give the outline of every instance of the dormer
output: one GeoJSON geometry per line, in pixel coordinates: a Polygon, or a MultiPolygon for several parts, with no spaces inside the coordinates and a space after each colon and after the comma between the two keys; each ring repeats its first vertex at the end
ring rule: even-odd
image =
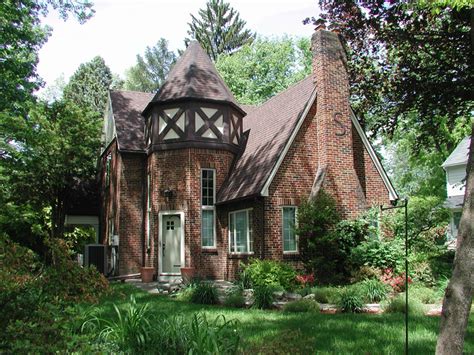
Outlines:
{"type": "Polygon", "coordinates": [[[149,151],[185,148],[190,147],[221,149],[238,152],[241,143],[243,130],[242,119],[245,113],[239,106],[217,71],[213,63],[197,41],[193,41],[188,47],[169,74],[165,82],[144,110],[142,114],[146,121],[145,140],[149,151]]]}

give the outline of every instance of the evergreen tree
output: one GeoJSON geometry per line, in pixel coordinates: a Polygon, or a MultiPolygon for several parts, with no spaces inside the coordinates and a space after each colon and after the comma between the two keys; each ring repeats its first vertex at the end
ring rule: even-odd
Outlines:
{"type": "Polygon", "coordinates": [[[111,70],[105,63],[104,59],[98,55],[89,62],[81,64],[71,78],[69,82],[64,89],[64,98],[75,103],[80,107],[96,113],[98,116],[102,116],[106,106],[108,91],[112,86],[113,80],[113,76],[111,70]]]}
{"type": "MultiPolygon", "coordinates": [[[[199,41],[202,46],[213,60],[216,60],[219,54],[224,53],[229,53],[254,40],[255,36],[249,29],[245,29],[246,21],[242,20],[238,12],[222,0],[209,0],[205,9],[200,9],[197,17],[191,14],[192,22],[188,23],[189,27],[188,33],[191,38],[199,41]]],[[[186,38],[184,43],[188,44],[190,39],[186,38]]]]}
{"type": "Polygon", "coordinates": [[[171,68],[176,60],[176,54],[168,49],[168,41],[162,37],[155,46],[146,48],[144,55],[144,57],[137,55],[137,64],[128,69],[126,73],[126,77],[124,87],[128,90],[147,92],[155,92],[162,84],[171,68]]]}

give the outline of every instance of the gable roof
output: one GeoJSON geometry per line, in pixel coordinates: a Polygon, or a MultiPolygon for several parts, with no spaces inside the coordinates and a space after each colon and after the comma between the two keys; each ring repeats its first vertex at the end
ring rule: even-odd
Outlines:
{"type": "Polygon", "coordinates": [[[443,169],[444,168],[451,166],[467,164],[469,151],[470,141],[471,137],[465,137],[458,145],[442,165],[443,169]]]}
{"type": "Polygon", "coordinates": [[[144,111],[144,116],[153,103],[173,101],[186,98],[191,99],[205,100],[231,103],[240,110],[240,107],[232,94],[218,73],[210,58],[197,41],[192,41],[183,54],[172,68],[165,81],[144,111]]]}
{"type": "Polygon", "coordinates": [[[244,130],[247,137],[245,149],[240,157],[236,161],[229,175],[231,177],[224,183],[219,192],[217,198],[218,203],[259,195],[262,190],[292,134],[296,129],[299,118],[303,116],[306,108],[310,106],[315,97],[315,90],[311,75],[256,108],[250,111],[243,121],[244,130]]]}
{"type": "Polygon", "coordinates": [[[110,91],[110,97],[113,115],[115,123],[118,146],[119,150],[124,151],[144,151],[145,147],[144,134],[144,127],[145,121],[141,114],[141,113],[153,96],[153,94],[140,92],[128,91],[110,91]]]}

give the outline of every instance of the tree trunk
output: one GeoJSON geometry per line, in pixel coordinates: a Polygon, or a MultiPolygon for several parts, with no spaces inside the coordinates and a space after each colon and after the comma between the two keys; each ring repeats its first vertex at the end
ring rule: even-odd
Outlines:
{"type": "Polygon", "coordinates": [[[440,326],[440,331],[437,343],[436,354],[444,355],[445,354],[454,355],[463,353],[464,339],[467,327],[473,295],[474,285],[474,228],[473,224],[474,218],[474,195],[473,197],[474,183],[474,123],[473,123],[467,168],[466,187],[464,199],[464,203],[457,240],[457,247],[454,265],[453,273],[445,293],[442,310],[440,326]]]}

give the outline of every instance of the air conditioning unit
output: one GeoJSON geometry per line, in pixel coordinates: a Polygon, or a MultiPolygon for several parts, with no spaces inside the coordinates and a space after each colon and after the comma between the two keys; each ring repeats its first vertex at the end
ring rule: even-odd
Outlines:
{"type": "Polygon", "coordinates": [[[107,272],[107,250],[105,245],[99,244],[90,244],[85,246],[84,262],[84,266],[89,266],[94,265],[99,272],[105,275],[107,272]]]}

